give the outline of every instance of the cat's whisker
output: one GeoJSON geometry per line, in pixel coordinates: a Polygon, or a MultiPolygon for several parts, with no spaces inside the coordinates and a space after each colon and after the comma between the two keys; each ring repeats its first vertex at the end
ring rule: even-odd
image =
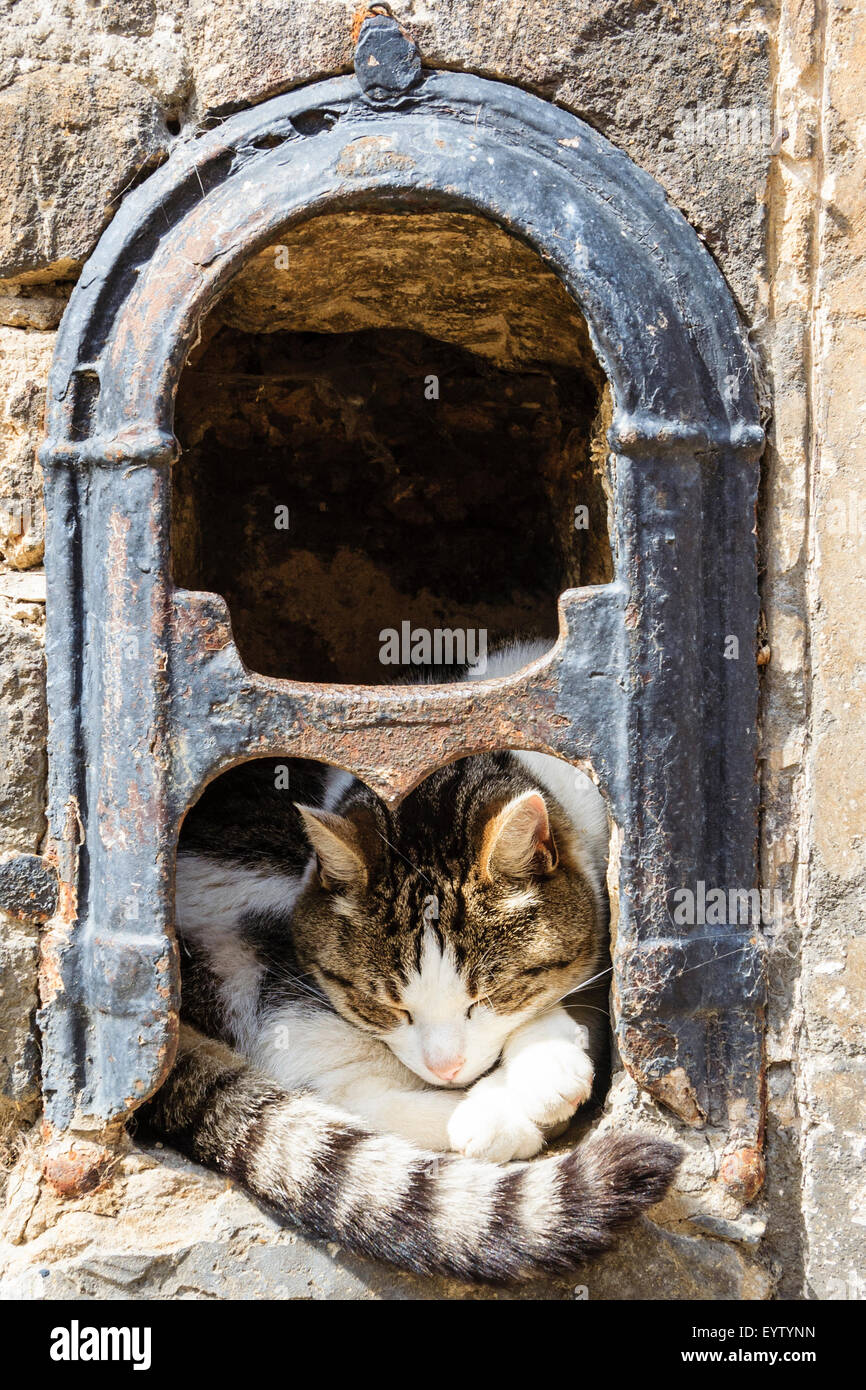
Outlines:
{"type": "Polygon", "coordinates": [[[751,942],[724,954],[705,961],[699,962],[695,965],[688,967],[680,973],[683,975],[725,959],[733,955],[741,953],[746,950],[751,949],[751,942]]]}
{"type": "Polygon", "coordinates": [[[565,999],[585,989],[611,972],[614,967],[610,966],[590,977],[579,985],[560,996],[557,1002],[561,1002],[565,999]]]}
{"type": "Polygon", "coordinates": [[[323,991],[315,986],[305,983],[304,978],[295,975],[290,971],[283,971],[282,978],[289,982],[302,992],[319,999],[324,1000],[325,996],[323,991]]]}
{"type": "MultiPolygon", "coordinates": [[[[681,971],[681,975],[701,969],[749,949],[749,945],[747,944],[715,957],[708,960],[702,961],[681,971]]],[[[611,966],[585,981],[574,989],[561,996],[557,1002],[561,1002],[585,989],[590,985],[612,971],[613,967],[611,966]]]]}
{"type": "Polygon", "coordinates": [[[293,977],[289,975],[282,975],[277,977],[288,989],[298,994],[314,1000],[320,1004],[327,1004],[327,1000],[324,995],[318,993],[307,986],[301,984],[293,977]]]}
{"type": "Polygon", "coordinates": [[[323,992],[305,983],[307,979],[313,978],[312,972],[295,973],[283,963],[261,951],[258,956],[267,966],[271,974],[282,982],[295,988],[301,993],[323,1004],[327,1004],[328,1000],[323,992]]]}
{"type": "Polygon", "coordinates": [[[402,859],[421,877],[432,887],[434,886],[431,880],[399,850],[396,846],[392,844],[382,832],[377,829],[377,833],[386,845],[390,848],[402,859]]]}
{"type": "Polygon", "coordinates": [[[480,973],[494,952],[496,946],[492,945],[481,955],[477,964],[474,968],[476,973],[480,973]]]}

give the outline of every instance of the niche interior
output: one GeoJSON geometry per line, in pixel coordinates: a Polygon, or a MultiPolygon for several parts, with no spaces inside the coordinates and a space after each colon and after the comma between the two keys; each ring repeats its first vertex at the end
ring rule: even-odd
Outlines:
{"type": "Polygon", "coordinates": [[[608,395],[581,314],[555,274],[523,242],[476,214],[349,212],[312,218],[254,257],[208,316],[180,381],[175,425],[182,452],[173,474],[172,553],[175,582],[187,589],[218,591],[229,604],[234,637],[246,666],[264,675],[322,682],[386,684],[410,672],[380,659],[383,629],[454,629],[485,634],[488,647],[515,634],[556,640],[558,593],[576,585],[606,583],[612,575],[605,468],[608,395]]]}

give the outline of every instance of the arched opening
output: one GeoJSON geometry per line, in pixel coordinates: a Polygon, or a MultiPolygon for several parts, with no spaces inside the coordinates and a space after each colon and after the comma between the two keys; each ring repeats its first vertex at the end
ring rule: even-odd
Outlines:
{"type": "MultiPolygon", "coordinates": [[[[177,969],[169,917],[175,842],[182,814],[208,780],[248,757],[311,757],[348,768],[393,802],[446,761],[496,746],[529,747],[595,767],[619,831],[616,985],[618,1052],[634,1078],[690,1123],[727,1125],[731,1143],[760,1169],[762,1008],[761,944],[726,934],[671,934],[670,894],[687,879],[749,886],[754,880],[756,669],[753,660],[726,660],[725,637],[736,634],[747,658],[757,621],[754,510],[762,439],[747,347],[728,288],[693,232],[651,179],[577,117],[509,85],[417,67],[394,100],[350,76],[278,97],[187,144],[124,202],[75,292],[57,342],[43,452],[50,537],[48,662],[52,729],[51,853],[59,867],[65,916],[46,937],[46,1103],[57,1129],[72,1128],[84,1099],[92,1130],[122,1117],[156,1088],[173,1061],[177,969]],[[328,683],[275,680],[241,661],[222,600],[172,583],[170,544],[176,388],[200,328],[226,291],[287,228],[375,209],[377,214],[478,216],[529,245],[581,306],[613,394],[614,582],[592,585],[589,556],[557,556],[583,583],[560,594],[559,642],[534,663],[504,680],[412,688],[388,682],[375,689],[328,683]],[[702,966],[700,998],[679,986],[702,966]]],[[[393,319],[339,330],[377,334],[371,355],[387,362],[398,330],[480,357],[479,346],[393,319]]],[[[175,516],[175,549],[188,583],[212,558],[201,554],[206,503],[175,516]]],[[[552,541],[573,524],[574,480],[555,457],[552,541]]],[[[308,636],[319,672],[334,670],[336,646],[317,636],[315,616],[303,630],[278,637],[295,651],[308,636]]],[[[592,460],[593,421],[606,422],[593,372],[572,361],[589,383],[581,461],[592,460]]],[[[267,400],[276,365],[255,324],[251,379],[267,400]]],[[[185,442],[189,465],[212,434],[201,393],[185,442]]],[[[226,327],[209,348],[242,364],[242,326],[226,327]]],[[[535,574],[517,601],[542,618],[548,579],[535,574]]],[[[334,322],[281,327],[335,340],[334,322]]],[[[565,399],[546,351],[538,354],[557,404],[565,399]]],[[[457,596],[433,586],[432,622],[457,596]]],[[[490,625],[515,614],[491,593],[490,625]]],[[[252,466],[258,447],[247,434],[237,468],[252,466]]],[[[338,412],[330,412],[321,437],[339,443],[338,412]]],[[[281,443],[270,477],[288,475],[281,443]]],[[[297,672],[264,651],[268,671],[297,672]]],[[[267,646],[260,619],[249,643],[267,646]]],[[[249,571],[264,580],[270,565],[258,561],[249,571]]],[[[248,591],[233,616],[240,632],[248,591]]],[[[421,591],[396,587],[401,604],[421,591]]],[[[356,673],[370,657],[354,651],[356,673]]]]}
{"type": "Polygon", "coordinates": [[[515,636],[557,639],[556,595],[577,585],[604,583],[612,578],[604,431],[609,423],[604,381],[581,314],[560,281],[529,248],[485,218],[457,213],[388,214],[353,210],[304,222],[252,259],[207,317],[180,382],[174,427],[183,451],[173,475],[172,558],[175,581],[186,588],[219,592],[228,602],[235,642],[247,666],[265,675],[374,685],[404,679],[419,662],[448,680],[449,670],[515,636]],[[437,649],[436,632],[455,635],[437,649]]]}

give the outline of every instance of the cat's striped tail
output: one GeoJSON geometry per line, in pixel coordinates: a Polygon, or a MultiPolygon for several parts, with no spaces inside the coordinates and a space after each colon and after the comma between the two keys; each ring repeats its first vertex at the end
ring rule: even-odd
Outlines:
{"type": "Polygon", "coordinates": [[[167,1082],[141,1113],[148,1130],[199,1161],[230,1176],[310,1234],[417,1273],[446,1275],[464,1280],[500,1283],[566,1271],[610,1245],[618,1228],[664,1196],[682,1156],[674,1145],[640,1134],[605,1135],[555,1158],[498,1166],[456,1156],[425,1154],[398,1137],[366,1132],[349,1117],[308,1095],[285,1093],[224,1046],[184,1027],[177,1062],[167,1082]]]}

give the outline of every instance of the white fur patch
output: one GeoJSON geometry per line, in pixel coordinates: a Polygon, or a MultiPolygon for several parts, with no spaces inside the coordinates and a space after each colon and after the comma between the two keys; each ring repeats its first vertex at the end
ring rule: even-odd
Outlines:
{"type": "Polygon", "coordinates": [[[180,937],[205,951],[211,967],[220,982],[220,997],[241,1048],[248,1047],[254,1035],[257,999],[264,967],[257,960],[254,951],[239,937],[239,920],[249,911],[275,910],[290,911],[298,891],[299,879],[200,855],[180,855],[177,862],[175,897],[175,925],[180,937]]]}
{"type": "Polygon", "coordinates": [[[402,998],[406,1008],[432,1024],[437,1020],[447,1020],[456,1013],[465,1012],[472,1002],[457,966],[452,950],[447,948],[443,951],[439,938],[433,929],[429,928],[424,932],[419,971],[411,975],[403,991],[402,998]]]}
{"type": "Polygon", "coordinates": [[[496,1193],[501,1174],[494,1165],[458,1162],[441,1168],[438,1174],[435,1192],[434,1227],[443,1245],[475,1251],[481,1249],[490,1231],[496,1193]]]}
{"type": "Polygon", "coordinates": [[[451,1147],[469,1157],[488,1162],[501,1163],[516,1159],[528,1159],[537,1153],[544,1143],[541,1131],[510,1091],[502,1067],[475,1083],[452,1117],[448,1131],[451,1147]]]}
{"type": "Polygon", "coordinates": [[[326,773],[321,801],[321,810],[333,811],[347,791],[355,784],[357,779],[349,773],[329,766],[326,773]]]}
{"type": "Polygon", "coordinates": [[[498,911],[503,914],[515,914],[524,912],[538,902],[540,895],[535,887],[530,886],[512,892],[498,903],[498,911]]]}
{"type": "Polygon", "coordinates": [[[401,1004],[411,1016],[387,1036],[387,1044],[403,1063],[429,1084],[462,1086],[470,1084],[496,1061],[506,1038],[516,1025],[513,1017],[499,1016],[482,1002],[473,1000],[460,973],[450,947],[443,951],[437,934],[429,928],[424,936],[419,970],[410,977],[401,994],[401,1004]],[[441,1071],[450,1062],[461,1064],[453,1077],[445,1078],[441,1071]]]}

